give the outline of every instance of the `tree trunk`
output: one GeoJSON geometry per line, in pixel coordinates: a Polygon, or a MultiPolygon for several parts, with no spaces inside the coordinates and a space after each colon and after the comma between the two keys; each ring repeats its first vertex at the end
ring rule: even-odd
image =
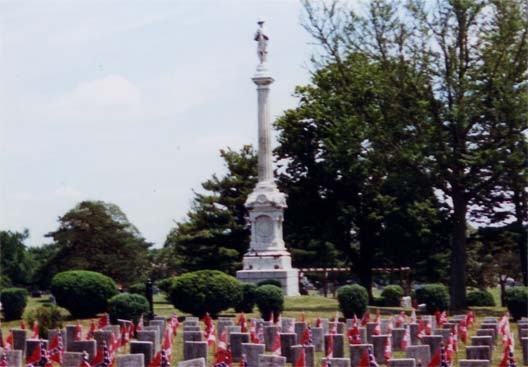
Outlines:
{"type": "Polygon", "coordinates": [[[515,207],[515,214],[516,218],[515,227],[519,234],[518,241],[522,279],[523,285],[528,287],[528,235],[526,230],[523,225],[523,221],[526,217],[526,194],[523,187],[519,190],[515,190],[513,200],[515,207]]]}
{"type": "Polygon", "coordinates": [[[373,238],[374,228],[365,223],[360,226],[359,233],[360,250],[358,267],[360,282],[361,285],[366,288],[369,296],[369,304],[372,304],[373,300],[372,287],[372,276],[373,256],[375,249],[375,245],[373,238]]]}
{"type": "Polygon", "coordinates": [[[454,212],[453,217],[452,243],[451,266],[450,293],[451,310],[460,310],[466,307],[466,238],[466,232],[467,228],[466,219],[466,214],[467,206],[462,188],[453,187],[453,194],[452,196],[454,212]]]}
{"type": "Polygon", "coordinates": [[[507,275],[501,276],[503,275],[499,275],[500,293],[501,306],[504,307],[506,306],[505,297],[505,285],[507,277],[507,275]]]}

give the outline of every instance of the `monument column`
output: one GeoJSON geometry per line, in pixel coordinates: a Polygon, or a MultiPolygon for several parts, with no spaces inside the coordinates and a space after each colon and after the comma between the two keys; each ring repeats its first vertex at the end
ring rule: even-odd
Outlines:
{"type": "Polygon", "coordinates": [[[273,175],[271,141],[271,127],[269,111],[269,100],[270,86],[274,80],[267,69],[267,45],[269,38],[263,26],[264,20],[259,20],[255,39],[258,43],[257,52],[259,62],[256,73],[252,79],[257,86],[258,104],[258,182],[254,190],[248,197],[245,204],[249,211],[249,219],[251,226],[251,236],[250,247],[243,259],[243,269],[237,272],[237,277],[240,281],[257,283],[263,280],[275,279],[281,282],[284,294],[289,295],[298,295],[298,270],[291,267],[291,257],[284,244],[282,233],[283,211],[286,206],[286,195],[277,190],[273,175]]]}

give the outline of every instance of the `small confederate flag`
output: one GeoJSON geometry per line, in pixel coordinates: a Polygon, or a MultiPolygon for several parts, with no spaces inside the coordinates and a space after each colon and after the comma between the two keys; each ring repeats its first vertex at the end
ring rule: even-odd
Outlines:
{"type": "Polygon", "coordinates": [[[438,348],[427,366],[428,367],[449,367],[450,365],[448,360],[446,356],[446,352],[445,347],[443,343],[440,344],[442,345],[438,348]]]}
{"type": "Polygon", "coordinates": [[[321,317],[317,317],[315,324],[315,327],[321,327],[322,323],[321,319],[319,318],[321,317]]]}
{"type": "Polygon", "coordinates": [[[244,355],[243,353],[241,359],[239,366],[240,367],[249,367],[246,357],[245,353],[244,355]]]}
{"type": "Polygon", "coordinates": [[[74,332],[74,341],[81,341],[82,339],[82,328],[79,321],[77,320],[74,332]]]}
{"type": "Polygon", "coordinates": [[[407,350],[408,346],[412,345],[411,344],[411,338],[409,325],[404,325],[404,335],[402,339],[401,345],[401,349],[403,350],[407,350]]]}
{"type": "Polygon", "coordinates": [[[109,325],[109,316],[108,314],[104,314],[103,317],[102,315],[98,321],[97,328],[98,330],[102,329],[108,325],[109,325]]]}
{"type": "Polygon", "coordinates": [[[308,327],[304,329],[301,342],[302,345],[313,345],[312,335],[312,331],[310,326],[308,326],[308,327]]]}
{"type": "Polygon", "coordinates": [[[31,339],[39,339],[39,325],[38,321],[34,321],[33,323],[32,330],[32,334],[31,339]]]}
{"type": "Polygon", "coordinates": [[[79,367],[92,367],[89,361],[89,357],[87,352],[85,351],[84,351],[82,356],[82,360],[81,363],[79,367]]]}
{"type": "Polygon", "coordinates": [[[358,367],[379,367],[374,356],[370,347],[369,347],[364,350],[361,360],[359,362],[358,367]]]}
{"type": "Polygon", "coordinates": [[[296,362],[295,363],[295,367],[306,367],[305,354],[304,347],[302,347],[300,351],[299,355],[296,362]]]}
{"type": "Polygon", "coordinates": [[[48,357],[48,355],[44,342],[41,341],[38,346],[37,346],[28,360],[27,367],[53,367],[53,365],[51,361],[48,357]]]}
{"type": "MultiPolygon", "coordinates": [[[[173,335],[176,336],[177,334],[177,330],[179,327],[179,323],[178,318],[176,314],[174,314],[171,316],[171,320],[170,323],[173,330],[173,335]]],[[[142,314],[141,316],[141,321],[142,319],[142,314]]]]}
{"type": "Polygon", "coordinates": [[[367,310],[367,313],[366,311],[362,317],[361,322],[361,326],[366,326],[367,323],[370,322],[370,314],[367,310]]]}
{"type": "Polygon", "coordinates": [[[49,352],[48,350],[49,357],[51,360],[56,362],[60,364],[62,364],[63,357],[64,351],[62,335],[60,329],[57,329],[57,331],[49,347],[49,352]]]}
{"type": "Polygon", "coordinates": [[[415,323],[417,322],[416,311],[413,307],[411,315],[411,323],[415,323]]]}
{"type": "Polygon", "coordinates": [[[381,333],[380,316],[379,310],[378,309],[375,320],[375,325],[373,333],[375,335],[380,335],[381,333]]]}
{"type": "Polygon", "coordinates": [[[401,311],[399,315],[396,322],[396,327],[398,328],[402,327],[405,323],[406,321],[406,317],[405,312],[401,311]]]}
{"type": "Polygon", "coordinates": [[[94,337],[96,329],[95,321],[93,320],[91,320],[90,328],[87,334],[86,335],[86,340],[90,340],[94,337]]]}
{"type": "Polygon", "coordinates": [[[362,344],[362,342],[360,336],[360,331],[358,326],[357,325],[350,328],[348,334],[349,344],[362,344]]]}
{"type": "Polygon", "coordinates": [[[326,359],[333,358],[333,344],[334,346],[333,334],[330,334],[328,337],[328,342],[326,352],[326,359]]]}
{"type": "Polygon", "coordinates": [[[10,351],[13,347],[13,334],[12,330],[10,330],[8,335],[5,341],[4,346],[4,352],[6,353],[10,351]]]}
{"type": "Polygon", "coordinates": [[[216,357],[213,367],[228,367],[232,366],[232,362],[233,363],[231,350],[228,345],[227,349],[223,350],[218,350],[215,357],[216,357]]]}
{"type": "Polygon", "coordinates": [[[458,326],[458,330],[460,335],[460,339],[465,345],[467,342],[467,338],[468,332],[467,328],[466,321],[464,318],[463,320],[461,320],[458,326]]]}
{"type": "Polygon", "coordinates": [[[509,346],[506,346],[504,350],[503,357],[499,365],[499,367],[517,367],[515,363],[514,355],[512,346],[508,345],[509,346]]]}
{"type": "Polygon", "coordinates": [[[24,330],[26,329],[26,325],[24,321],[22,319],[20,328],[24,330]]]}
{"type": "Polygon", "coordinates": [[[239,317],[237,324],[238,325],[241,327],[241,332],[244,333],[248,331],[247,326],[247,320],[245,316],[244,312],[242,312],[239,317]]]}
{"type": "Polygon", "coordinates": [[[275,355],[280,356],[281,354],[281,342],[279,332],[277,331],[275,335],[275,339],[274,341],[272,353],[275,355]]]}
{"type": "Polygon", "coordinates": [[[384,357],[387,362],[392,358],[392,339],[390,335],[387,335],[387,337],[384,344],[384,357]]]}
{"type": "Polygon", "coordinates": [[[137,334],[137,332],[145,330],[144,329],[144,324],[143,315],[142,313],[135,328],[135,334],[137,334]]]}
{"type": "Polygon", "coordinates": [[[0,367],[9,367],[8,365],[6,352],[4,352],[0,358],[0,367]]]}

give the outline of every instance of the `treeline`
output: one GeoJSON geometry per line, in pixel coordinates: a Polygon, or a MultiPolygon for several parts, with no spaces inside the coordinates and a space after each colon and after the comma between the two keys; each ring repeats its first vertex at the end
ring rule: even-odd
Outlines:
{"type": "MultiPolygon", "coordinates": [[[[279,188],[288,195],[284,232],[295,266],[351,266],[358,281],[369,290],[373,282],[372,267],[411,266],[414,281],[449,283],[452,308],[465,307],[467,286],[505,285],[508,276],[528,284],[527,230],[527,142],[525,134],[528,114],[527,65],[528,3],[520,1],[441,1],[434,3],[409,2],[404,5],[392,1],[372,0],[361,15],[339,2],[305,2],[304,26],[319,46],[310,85],[297,87],[298,107],[286,111],[275,123],[279,145],[275,151],[279,188]],[[478,231],[471,223],[480,223],[478,231]]],[[[224,176],[213,175],[195,195],[188,217],[171,230],[162,250],[152,250],[133,226],[109,204],[85,202],[75,209],[71,220],[65,215],[58,230],[50,234],[54,244],[42,251],[48,259],[40,268],[39,282],[62,267],[86,268],[102,272],[123,283],[152,274],[154,278],[201,269],[218,269],[234,275],[250,242],[244,201],[256,183],[256,156],[253,147],[246,146],[238,151],[230,149],[220,151],[228,170],[224,176]],[[103,212],[114,221],[108,228],[84,223],[92,211],[103,212]],[[89,236],[101,228],[107,228],[93,242],[89,236]],[[123,269],[130,254],[133,266],[123,269]],[[98,204],[103,210],[85,207],[98,204]]]]}

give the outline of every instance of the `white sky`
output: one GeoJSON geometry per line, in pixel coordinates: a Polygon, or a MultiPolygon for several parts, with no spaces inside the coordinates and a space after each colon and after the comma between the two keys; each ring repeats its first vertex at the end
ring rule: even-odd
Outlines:
{"type": "Polygon", "coordinates": [[[291,95],[296,85],[305,84],[309,81],[309,59],[314,49],[307,34],[300,25],[301,4],[291,0],[133,1],[0,1],[0,229],[21,230],[28,227],[31,236],[27,244],[32,246],[51,242],[42,236],[58,227],[57,219],[81,200],[102,200],[117,204],[148,240],[160,247],[174,222],[183,219],[190,206],[193,190],[214,173],[224,172],[218,149],[229,146],[235,149],[257,140],[256,91],[251,79],[257,63],[256,44],[253,40],[257,17],[263,16],[271,36],[269,62],[275,80],[271,92],[272,116],[277,118],[286,108],[295,107],[297,102],[291,95]]]}

